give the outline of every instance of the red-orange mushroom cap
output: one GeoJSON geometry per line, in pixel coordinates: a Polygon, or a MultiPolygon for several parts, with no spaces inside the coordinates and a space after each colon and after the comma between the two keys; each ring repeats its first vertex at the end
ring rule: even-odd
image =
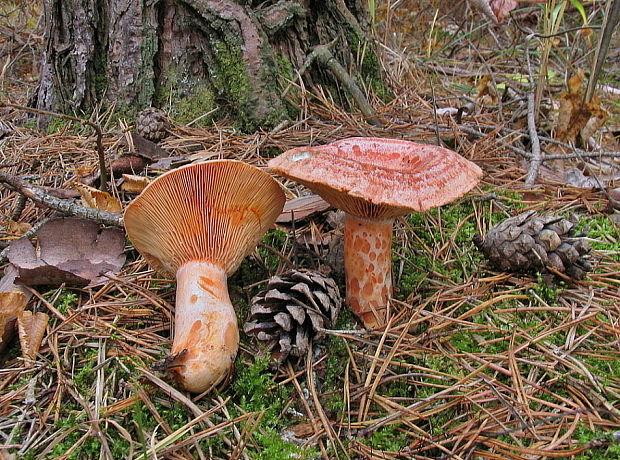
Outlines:
{"type": "Polygon", "coordinates": [[[346,212],[344,233],[347,303],[368,328],[384,325],[392,288],[391,269],[391,243],[393,218],[414,211],[421,212],[451,202],[471,190],[481,178],[482,172],[478,166],[454,152],[439,146],[420,144],[402,140],[375,138],[348,138],[325,145],[292,149],[269,161],[268,166],[273,172],[302,183],[336,207],[346,212]]]}
{"type": "Polygon", "coordinates": [[[285,200],[282,188],[269,174],[243,162],[227,160],[217,160],[178,168],[157,178],[126,208],[124,222],[129,237],[136,248],[154,269],[176,277],[177,284],[175,310],[174,339],[170,356],[164,362],[169,376],[188,391],[199,393],[209,390],[226,376],[236,356],[239,340],[237,320],[227,289],[227,276],[233,272],[262,236],[273,224],[281,211],[285,200]]]}
{"type": "Polygon", "coordinates": [[[263,234],[271,227],[282,210],[285,199],[281,186],[267,173],[251,165],[239,161],[227,160],[215,160],[207,162],[189,165],[167,172],[148,185],[136,199],[128,205],[124,215],[124,224],[130,239],[136,248],[153,268],[165,274],[174,275],[180,266],[189,261],[196,260],[207,261],[222,267],[228,276],[237,269],[242,260],[254,247],[263,234]]]}
{"type": "Polygon", "coordinates": [[[440,146],[421,144],[403,140],[376,138],[348,138],[325,145],[292,149],[269,161],[268,167],[278,174],[302,183],[336,207],[350,214],[367,218],[391,218],[414,211],[422,212],[453,201],[471,190],[480,180],[482,172],[478,166],[454,152],[440,146]]]}

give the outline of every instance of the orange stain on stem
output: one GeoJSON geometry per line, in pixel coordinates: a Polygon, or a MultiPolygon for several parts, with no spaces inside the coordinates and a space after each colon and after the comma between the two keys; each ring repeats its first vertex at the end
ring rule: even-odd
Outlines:
{"type": "Polygon", "coordinates": [[[199,282],[198,283],[200,288],[215,298],[219,298],[219,297],[212,288],[216,286],[215,285],[214,281],[209,278],[204,276],[200,276],[199,278],[199,282]]]}
{"type": "Polygon", "coordinates": [[[347,296],[347,302],[353,311],[363,322],[366,327],[371,328],[385,323],[388,303],[392,291],[391,280],[391,254],[392,220],[375,221],[358,218],[347,214],[345,222],[345,267],[347,296]]]}

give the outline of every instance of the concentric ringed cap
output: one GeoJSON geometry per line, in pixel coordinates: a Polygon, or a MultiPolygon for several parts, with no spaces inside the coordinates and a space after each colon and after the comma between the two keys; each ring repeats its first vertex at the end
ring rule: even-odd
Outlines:
{"type": "Polygon", "coordinates": [[[313,147],[302,147],[289,150],[269,161],[268,166],[275,173],[302,183],[336,207],[350,214],[365,218],[386,219],[416,211],[421,212],[448,203],[465,194],[479,182],[483,172],[478,166],[454,152],[439,146],[422,144],[402,140],[377,138],[348,138],[325,145],[313,147]]]}

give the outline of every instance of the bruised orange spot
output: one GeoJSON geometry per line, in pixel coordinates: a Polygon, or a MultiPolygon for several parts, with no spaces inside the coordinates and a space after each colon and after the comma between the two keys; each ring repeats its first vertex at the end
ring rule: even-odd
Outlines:
{"type": "Polygon", "coordinates": [[[200,331],[202,327],[202,322],[200,319],[196,319],[198,320],[195,320],[190,329],[188,336],[188,338],[199,335],[200,331]]]}
{"type": "Polygon", "coordinates": [[[371,282],[369,282],[365,284],[362,291],[363,295],[367,297],[371,296],[373,292],[373,286],[371,282]]]}
{"type": "Polygon", "coordinates": [[[382,298],[386,300],[387,302],[388,294],[388,287],[385,285],[384,285],[381,290],[381,294],[382,298]]]}
{"type": "Polygon", "coordinates": [[[212,287],[215,285],[215,282],[211,279],[205,276],[200,276],[199,278],[201,286],[201,287],[205,286],[212,287]]]}
{"type": "Polygon", "coordinates": [[[351,309],[354,313],[359,315],[360,313],[360,304],[358,299],[354,297],[350,297],[348,302],[351,309]]]}
{"type": "Polygon", "coordinates": [[[375,246],[377,249],[381,249],[382,247],[382,243],[380,239],[375,239],[375,246]]]}
{"type": "Polygon", "coordinates": [[[224,338],[223,349],[226,350],[234,350],[238,347],[239,337],[238,328],[235,323],[229,322],[225,329],[223,340],[224,338]]]}
{"type": "Polygon", "coordinates": [[[370,260],[373,261],[375,260],[377,256],[375,252],[371,252],[369,255],[370,260]]]}
{"type": "Polygon", "coordinates": [[[191,304],[195,304],[197,302],[198,298],[198,296],[194,294],[190,296],[190,302],[191,304]]]}
{"type": "Polygon", "coordinates": [[[360,238],[355,238],[353,245],[354,250],[359,251],[361,251],[364,241],[360,238]]]}
{"type": "Polygon", "coordinates": [[[204,276],[200,276],[199,279],[199,283],[198,283],[200,288],[208,293],[212,296],[216,298],[219,298],[211,288],[215,286],[215,285],[214,281],[209,278],[204,276]]]}
{"type": "Polygon", "coordinates": [[[359,292],[360,287],[359,286],[359,282],[357,278],[351,278],[349,282],[348,289],[352,295],[357,295],[359,292]]]}

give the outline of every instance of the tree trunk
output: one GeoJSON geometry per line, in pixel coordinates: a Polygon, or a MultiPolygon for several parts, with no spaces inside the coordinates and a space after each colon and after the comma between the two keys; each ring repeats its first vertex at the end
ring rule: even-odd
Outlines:
{"type": "MultiPolygon", "coordinates": [[[[300,69],[315,46],[336,41],[332,51],[339,63],[361,82],[379,81],[379,67],[368,35],[369,23],[363,0],[240,1],[210,0],[45,0],[45,26],[46,48],[43,54],[37,104],[39,108],[86,114],[102,102],[115,103],[118,109],[132,112],[151,105],[165,108],[182,121],[188,121],[217,107],[219,114],[231,114],[243,129],[268,128],[286,117],[290,106],[282,97],[286,79],[296,80],[295,69],[300,69]]],[[[337,82],[333,75],[317,61],[304,74],[305,85],[321,84],[336,88],[337,82]]]]}

